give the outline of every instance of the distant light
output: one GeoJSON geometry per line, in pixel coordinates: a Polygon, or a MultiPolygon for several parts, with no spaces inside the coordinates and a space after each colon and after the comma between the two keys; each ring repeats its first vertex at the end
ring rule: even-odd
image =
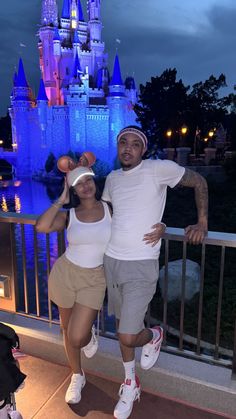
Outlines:
{"type": "Polygon", "coordinates": [[[184,136],[186,134],[188,130],[187,126],[184,125],[181,129],[181,132],[184,136]]]}
{"type": "Polygon", "coordinates": [[[14,182],[14,186],[17,187],[19,187],[21,185],[21,181],[18,180],[14,182]]]}
{"type": "Polygon", "coordinates": [[[172,135],[172,130],[168,130],[166,133],[166,136],[170,138],[172,135]]]}
{"type": "Polygon", "coordinates": [[[5,142],[3,140],[0,140],[0,145],[1,145],[5,142]]]}
{"type": "Polygon", "coordinates": [[[15,209],[16,213],[20,213],[21,211],[21,201],[18,195],[15,195],[15,209]]]}
{"type": "Polygon", "coordinates": [[[208,137],[213,137],[214,135],[214,131],[212,130],[210,130],[208,134],[210,136],[208,137]]]}
{"type": "Polygon", "coordinates": [[[13,150],[14,149],[18,148],[17,147],[17,143],[12,143],[13,150]]]}
{"type": "Polygon", "coordinates": [[[208,137],[205,137],[204,140],[204,142],[207,142],[208,141],[208,137]]]}
{"type": "Polygon", "coordinates": [[[8,212],[8,208],[5,196],[2,196],[2,204],[1,205],[3,213],[4,212],[8,212]]]}

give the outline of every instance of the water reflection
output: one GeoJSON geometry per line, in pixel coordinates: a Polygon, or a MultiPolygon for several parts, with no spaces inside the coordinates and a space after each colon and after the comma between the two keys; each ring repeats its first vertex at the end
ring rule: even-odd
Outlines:
{"type": "MultiPolygon", "coordinates": [[[[28,292],[29,312],[36,315],[35,286],[35,268],[38,267],[39,275],[39,279],[40,307],[42,315],[48,315],[47,280],[46,251],[46,238],[45,234],[38,234],[37,238],[38,256],[36,261],[34,249],[34,227],[30,225],[24,225],[24,239],[22,239],[22,227],[15,224],[16,250],[18,283],[19,285],[19,310],[25,310],[24,295],[28,292]],[[23,261],[22,257],[24,246],[23,240],[25,240],[26,258],[26,274],[28,283],[27,290],[24,287],[24,276],[23,261]]],[[[47,185],[28,179],[13,181],[4,181],[0,183],[0,210],[4,212],[12,212],[24,214],[33,214],[37,215],[41,213],[51,205],[49,204],[59,196],[61,188],[61,184],[55,184],[47,185]]],[[[50,266],[52,266],[58,256],[57,241],[57,234],[50,234],[50,266]]],[[[58,318],[57,311],[54,307],[53,312],[53,317],[58,318]]]]}

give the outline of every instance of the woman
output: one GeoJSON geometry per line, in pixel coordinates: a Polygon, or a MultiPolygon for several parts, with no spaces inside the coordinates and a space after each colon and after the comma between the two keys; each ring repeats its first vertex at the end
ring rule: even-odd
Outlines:
{"type": "Polygon", "coordinates": [[[60,231],[67,227],[67,236],[68,246],[65,252],[55,263],[49,277],[49,295],[52,301],[58,305],[63,332],[65,349],[72,372],[72,378],[65,397],[66,402],[71,404],[78,403],[81,398],[81,391],[86,382],[85,376],[81,366],[81,348],[89,358],[96,352],[97,342],[91,334],[91,329],[98,312],[102,306],[106,287],[103,266],[103,256],[110,237],[111,225],[111,216],[109,206],[96,198],[96,186],[93,178],[94,174],[91,169],[80,166],[68,172],[66,178],[64,190],[57,201],[38,218],[36,225],[37,232],[49,233],[55,231],[60,231]],[[69,190],[71,190],[74,198],[77,202],[75,208],[70,209],[68,221],[66,211],[60,211],[62,206],[69,203],[69,190]]]}

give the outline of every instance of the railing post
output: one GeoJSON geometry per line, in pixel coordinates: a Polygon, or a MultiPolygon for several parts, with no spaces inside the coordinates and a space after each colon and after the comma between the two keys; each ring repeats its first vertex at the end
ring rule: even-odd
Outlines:
{"type": "Polygon", "coordinates": [[[234,335],[233,352],[232,369],[232,378],[236,380],[236,319],[235,322],[234,335]]]}

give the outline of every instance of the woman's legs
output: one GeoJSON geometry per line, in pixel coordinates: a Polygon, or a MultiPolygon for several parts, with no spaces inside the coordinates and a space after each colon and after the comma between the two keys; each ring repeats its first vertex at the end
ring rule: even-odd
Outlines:
{"type": "Polygon", "coordinates": [[[59,311],[61,319],[62,329],[63,327],[64,343],[66,352],[69,363],[74,374],[82,374],[80,352],[81,348],[87,345],[91,338],[91,331],[92,325],[97,315],[97,310],[92,309],[88,307],[82,306],[81,304],[75,303],[72,308],[63,308],[59,307],[59,311]]]}

